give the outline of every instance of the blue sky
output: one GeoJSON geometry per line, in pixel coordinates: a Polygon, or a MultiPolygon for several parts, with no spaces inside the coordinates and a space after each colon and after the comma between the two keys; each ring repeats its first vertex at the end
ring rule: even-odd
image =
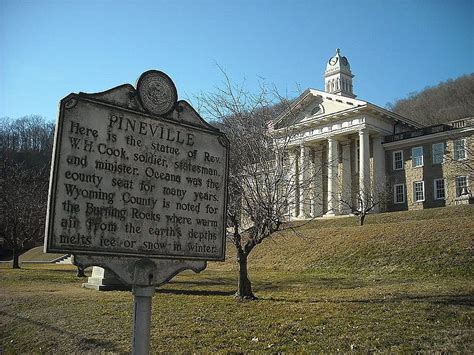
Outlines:
{"type": "Polygon", "coordinates": [[[0,116],[15,118],[30,114],[40,114],[51,120],[56,119],[58,101],[71,92],[99,92],[124,83],[135,83],[141,73],[151,68],[165,71],[175,81],[180,99],[191,98],[200,92],[211,92],[223,79],[216,64],[221,65],[235,82],[245,81],[250,88],[256,88],[259,76],[276,85],[281,92],[295,97],[298,87],[322,89],[325,64],[338,46],[349,60],[354,75],[354,92],[360,98],[384,107],[389,102],[451,78],[474,72],[474,0],[412,0],[304,1],[256,0],[135,1],[0,0],[0,116]]]}

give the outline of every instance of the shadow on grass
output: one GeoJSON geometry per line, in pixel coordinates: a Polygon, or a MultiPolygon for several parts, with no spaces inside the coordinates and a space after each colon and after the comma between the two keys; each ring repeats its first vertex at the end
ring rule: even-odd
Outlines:
{"type": "Polygon", "coordinates": [[[407,295],[403,296],[389,297],[382,299],[369,299],[371,298],[363,299],[322,299],[318,300],[298,299],[288,299],[271,297],[267,298],[259,298],[260,300],[290,303],[299,303],[312,304],[325,303],[348,304],[352,303],[367,304],[380,304],[399,303],[407,301],[425,303],[430,303],[451,306],[467,306],[471,307],[474,306],[474,296],[470,294],[462,294],[458,295],[433,295],[425,296],[407,295]]]}
{"type": "Polygon", "coordinates": [[[162,287],[156,289],[156,293],[161,294],[191,295],[202,296],[226,296],[235,294],[235,289],[231,290],[223,290],[224,286],[228,286],[234,288],[236,280],[232,278],[218,277],[217,278],[207,279],[200,279],[184,280],[180,279],[171,281],[162,287]],[[220,290],[204,289],[208,286],[210,287],[217,286],[221,286],[220,290]]]}
{"type": "Polygon", "coordinates": [[[99,347],[108,352],[118,352],[118,350],[113,342],[83,337],[74,332],[70,332],[52,325],[15,314],[11,314],[7,312],[0,310],[0,314],[5,316],[19,321],[25,323],[35,326],[39,327],[43,330],[47,330],[63,335],[65,335],[77,340],[84,348],[80,349],[74,349],[80,351],[86,351],[99,350],[98,347],[99,347]]]}
{"type": "MultiPolygon", "coordinates": [[[[305,280],[292,278],[288,279],[279,279],[274,281],[262,280],[258,280],[252,281],[252,286],[255,292],[275,292],[284,291],[292,288],[299,287],[305,288],[309,285],[312,287],[330,289],[355,289],[364,287],[368,284],[358,280],[353,280],[341,277],[320,277],[322,278],[304,279],[305,280]]],[[[173,280],[162,288],[157,289],[156,293],[188,294],[193,295],[215,295],[219,296],[234,295],[237,284],[237,278],[230,277],[226,278],[218,278],[199,280],[173,280]],[[227,286],[232,289],[231,291],[219,290],[182,290],[178,288],[192,287],[205,287],[208,286],[227,286]],[[173,284],[178,287],[172,288],[173,284]]]]}
{"type": "Polygon", "coordinates": [[[218,277],[220,278],[204,279],[194,280],[190,281],[184,280],[172,280],[168,283],[171,284],[175,284],[192,285],[211,286],[218,285],[235,284],[236,280],[237,279],[231,278],[226,278],[218,277]]]}
{"type": "MultiPolygon", "coordinates": [[[[39,269],[46,275],[49,275],[60,274],[64,275],[69,274],[72,276],[76,277],[77,271],[76,269],[67,270],[65,269],[60,269],[56,270],[52,269],[42,269],[44,270],[39,269]]],[[[91,276],[89,275],[91,274],[86,272],[86,277],[91,276]]],[[[31,268],[30,271],[34,271],[31,268]]],[[[38,270],[34,270],[35,271],[39,270],[37,269],[38,270]]]]}
{"type": "Polygon", "coordinates": [[[74,272],[74,269],[68,269],[70,270],[65,269],[43,268],[39,268],[27,267],[23,266],[21,267],[16,269],[10,268],[12,267],[6,268],[2,268],[0,269],[4,271],[17,272],[28,272],[32,271],[39,272],[37,271],[52,272],[58,271],[65,272],[74,272]]]}
{"type": "Polygon", "coordinates": [[[168,294],[185,295],[206,296],[225,296],[234,295],[236,290],[232,291],[228,291],[210,290],[186,290],[172,289],[166,288],[168,289],[157,289],[156,292],[158,294],[168,294]]]}

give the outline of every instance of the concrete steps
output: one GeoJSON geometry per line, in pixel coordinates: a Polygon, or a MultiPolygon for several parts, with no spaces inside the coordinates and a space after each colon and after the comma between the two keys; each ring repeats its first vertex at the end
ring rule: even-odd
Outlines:
{"type": "Polygon", "coordinates": [[[53,260],[52,263],[59,264],[72,264],[72,256],[71,254],[67,254],[59,258],[53,260]]]}

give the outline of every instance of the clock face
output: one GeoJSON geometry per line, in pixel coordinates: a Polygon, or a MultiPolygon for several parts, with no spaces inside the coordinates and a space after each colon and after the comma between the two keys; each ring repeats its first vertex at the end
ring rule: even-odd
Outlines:
{"type": "Polygon", "coordinates": [[[343,64],[347,66],[348,65],[348,61],[346,57],[342,57],[341,61],[342,61],[343,64]]]}
{"type": "Polygon", "coordinates": [[[329,60],[329,64],[331,65],[335,65],[338,61],[338,58],[337,57],[333,57],[329,60]]]}

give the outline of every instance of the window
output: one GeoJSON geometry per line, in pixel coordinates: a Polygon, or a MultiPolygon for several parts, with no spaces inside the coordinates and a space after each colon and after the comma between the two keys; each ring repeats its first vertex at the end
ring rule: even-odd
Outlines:
{"type": "Polygon", "coordinates": [[[418,181],[413,183],[413,197],[415,202],[420,202],[424,201],[425,197],[424,196],[424,181],[418,181]]]}
{"type": "Polygon", "coordinates": [[[435,164],[441,164],[443,163],[444,147],[444,143],[434,143],[432,146],[432,163],[435,164]]]}
{"type": "Polygon", "coordinates": [[[403,184],[397,184],[395,185],[394,186],[394,203],[396,204],[405,203],[405,185],[403,184]]]}
{"type": "Polygon", "coordinates": [[[423,147],[419,146],[421,147],[413,147],[412,150],[412,167],[418,167],[423,166],[423,147]]]}
{"type": "Polygon", "coordinates": [[[435,179],[434,182],[434,196],[435,200],[445,199],[445,184],[444,179],[435,179]]]}
{"type": "Polygon", "coordinates": [[[464,188],[467,189],[468,189],[468,183],[467,176],[457,176],[455,181],[456,187],[456,197],[460,197],[463,192],[464,188]]]}
{"type": "Polygon", "coordinates": [[[399,170],[403,169],[403,151],[397,151],[393,152],[393,170],[399,170]]]}
{"type": "Polygon", "coordinates": [[[320,111],[321,107],[319,105],[315,107],[314,107],[311,112],[311,115],[315,115],[316,114],[320,111]]]}
{"type": "Polygon", "coordinates": [[[466,139],[459,139],[454,141],[454,159],[457,160],[461,160],[466,159],[466,139]]]}

